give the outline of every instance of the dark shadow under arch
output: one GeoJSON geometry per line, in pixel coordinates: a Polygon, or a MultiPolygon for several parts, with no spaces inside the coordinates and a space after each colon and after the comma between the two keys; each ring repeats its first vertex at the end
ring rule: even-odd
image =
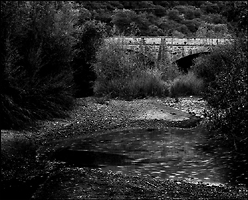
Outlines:
{"type": "Polygon", "coordinates": [[[209,52],[202,52],[200,53],[192,54],[179,59],[173,62],[176,63],[179,69],[185,73],[187,73],[190,68],[193,64],[193,60],[198,57],[202,55],[205,55],[211,53],[209,52]]]}

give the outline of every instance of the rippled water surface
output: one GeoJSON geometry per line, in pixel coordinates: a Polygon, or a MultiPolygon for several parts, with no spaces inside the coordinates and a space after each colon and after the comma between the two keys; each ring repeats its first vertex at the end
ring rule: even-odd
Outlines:
{"type": "Polygon", "coordinates": [[[186,180],[192,182],[202,182],[212,184],[225,184],[225,180],[221,175],[222,166],[218,166],[211,155],[202,151],[200,147],[205,140],[203,130],[199,127],[187,129],[171,128],[158,130],[156,129],[129,129],[108,133],[98,136],[85,139],[83,142],[74,144],[73,149],[78,149],[97,152],[101,152],[119,154],[127,156],[127,160],[124,165],[123,163],[112,165],[111,162],[107,164],[106,163],[101,166],[101,170],[111,170],[115,172],[120,172],[125,174],[140,175],[172,179],[186,180]]]}

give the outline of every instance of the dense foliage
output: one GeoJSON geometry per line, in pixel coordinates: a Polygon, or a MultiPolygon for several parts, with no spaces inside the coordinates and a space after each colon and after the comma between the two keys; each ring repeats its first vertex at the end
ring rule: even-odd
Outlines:
{"type": "Polygon", "coordinates": [[[74,97],[92,95],[92,83],[95,77],[90,64],[94,61],[95,53],[102,40],[104,33],[104,24],[98,21],[90,20],[90,13],[85,9],[74,2],[64,2],[60,1],[56,2],[22,1],[5,1],[1,3],[1,106],[2,128],[23,128],[32,124],[38,120],[49,119],[56,117],[64,117],[73,106],[74,97]]]}
{"type": "Polygon", "coordinates": [[[105,32],[104,24],[98,21],[92,20],[94,21],[87,21],[81,26],[80,31],[77,36],[78,41],[74,47],[75,53],[72,64],[74,78],[76,87],[76,91],[75,96],[77,97],[88,96],[93,95],[93,83],[96,78],[91,65],[95,62],[96,53],[98,49],[102,43],[105,32]]]}
{"type": "Polygon", "coordinates": [[[71,6],[66,3],[61,3],[61,9],[56,9],[59,5],[53,2],[1,2],[1,97],[1,118],[2,116],[1,128],[15,128],[24,127],[36,120],[65,116],[67,110],[71,108],[73,104],[73,82],[71,70],[69,64],[71,60],[71,50],[73,42],[73,38],[68,37],[72,32],[70,20],[73,18],[73,13],[68,13],[67,9],[71,6]]]}
{"type": "Polygon", "coordinates": [[[205,98],[213,109],[211,109],[207,116],[209,120],[207,126],[209,130],[209,144],[217,150],[220,159],[228,154],[229,156],[228,162],[229,170],[234,178],[233,183],[237,181],[247,185],[248,183],[247,176],[248,172],[247,147],[247,141],[248,137],[247,133],[248,115],[248,106],[247,102],[248,88],[248,79],[247,64],[248,58],[247,27],[247,6],[244,4],[232,8],[234,9],[231,13],[236,13],[236,16],[231,20],[233,25],[235,23],[235,33],[236,37],[233,43],[229,45],[221,46],[217,49],[206,56],[198,58],[193,69],[198,76],[203,78],[208,87],[205,92],[205,98]],[[218,151],[219,146],[223,151],[218,151]]]}
{"type": "MultiPolygon", "coordinates": [[[[247,146],[247,137],[248,111],[247,97],[248,93],[248,79],[247,64],[248,58],[247,49],[246,45],[243,45],[244,42],[247,44],[247,41],[236,41],[238,42],[230,46],[228,52],[223,52],[223,57],[228,58],[226,62],[222,64],[222,70],[216,73],[214,77],[214,81],[211,82],[206,92],[206,97],[210,105],[216,109],[213,111],[211,116],[214,120],[214,128],[220,129],[223,134],[228,136],[233,147],[240,152],[244,152],[243,148],[247,146]],[[243,144],[236,145],[242,140],[243,144]]],[[[215,53],[212,54],[215,56],[215,53]]]]}
{"type": "Polygon", "coordinates": [[[140,98],[148,96],[168,96],[168,85],[162,79],[162,72],[157,68],[150,69],[147,67],[146,60],[141,58],[136,54],[130,53],[123,50],[122,41],[121,37],[117,40],[111,40],[107,43],[102,45],[97,52],[96,61],[94,65],[94,71],[96,74],[97,78],[94,84],[94,90],[95,94],[100,96],[119,97],[126,99],[135,98],[140,98]]]}
{"type": "MultiPolygon", "coordinates": [[[[183,74],[175,64],[169,63],[165,60],[156,61],[152,66],[148,65],[147,60],[143,59],[137,54],[125,51],[122,41],[122,36],[117,39],[111,39],[100,47],[96,57],[96,61],[94,65],[94,71],[96,74],[96,80],[94,84],[94,93],[99,96],[120,97],[125,99],[142,98],[149,96],[165,97],[168,96],[175,97],[193,95],[200,95],[203,89],[204,84],[202,79],[197,77],[192,71],[187,74],[183,74]]],[[[150,53],[148,49],[146,53],[150,53]]]]}
{"type": "Polygon", "coordinates": [[[245,4],[237,4],[236,9],[231,12],[238,14],[232,19],[232,23],[235,24],[236,36],[231,44],[220,46],[208,55],[197,58],[195,64],[192,69],[197,75],[197,76],[202,78],[207,86],[205,92],[205,97],[209,104],[213,109],[209,114],[210,121],[209,126],[212,131],[209,133],[215,133],[212,136],[226,142],[221,143],[229,147],[227,148],[239,154],[247,153],[247,141],[248,137],[247,133],[248,115],[247,101],[248,89],[248,80],[247,63],[248,59],[247,26],[247,12],[248,10],[245,4]]]}
{"type": "MultiPolygon", "coordinates": [[[[248,117],[248,105],[247,101],[248,91],[247,52],[247,40],[241,40],[229,47],[229,52],[222,51],[223,57],[228,58],[228,62],[223,62],[221,66],[222,70],[217,72],[214,77],[214,81],[210,82],[206,92],[205,97],[209,104],[213,108],[208,114],[209,123],[208,124],[209,133],[208,135],[210,140],[209,144],[218,149],[220,147],[225,149],[225,151],[229,152],[229,166],[232,172],[234,178],[233,182],[238,181],[248,185],[247,176],[248,162],[247,157],[248,135],[247,131],[248,117]]],[[[221,158],[223,152],[218,151],[221,158]]],[[[213,57],[216,55],[213,51],[213,57]]]]}
{"type": "Polygon", "coordinates": [[[174,79],[170,87],[170,96],[172,97],[185,96],[189,96],[193,95],[196,96],[200,96],[203,91],[204,86],[203,79],[196,77],[196,75],[191,71],[186,74],[181,75],[174,79]]]}
{"type": "Polygon", "coordinates": [[[225,66],[229,64],[233,61],[232,59],[229,55],[233,53],[232,44],[228,44],[226,45],[220,46],[218,47],[210,54],[203,55],[199,57],[194,59],[194,63],[191,69],[198,77],[203,79],[207,85],[208,83],[215,81],[216,74],[218,74],[224,70],[226,70],[225,66]]]}
{"type": "Polygon", "coordinates": [[[233,23],[233,16],[239,12],[237,8],[246,5],[244,1],[236,1],[232,2],[228,1],[152,1],[107,1],[103,2],[99,1],[78,1],[83,7],[91,13],[91,18],[106,23],[107,29],[109,30],[114,26],[116,29],[116,34],[121,33],[125,35],[129,34],[133,27],[137,28],[136,35],[152,36],[165,35],[180,37],[194,37],[199,36],[198,29],[207,25],[213,27],[204,33],[206,34],[201,36],[221,37],[228,36],[228,32],[234,29],[235,23],[233,23]]]}

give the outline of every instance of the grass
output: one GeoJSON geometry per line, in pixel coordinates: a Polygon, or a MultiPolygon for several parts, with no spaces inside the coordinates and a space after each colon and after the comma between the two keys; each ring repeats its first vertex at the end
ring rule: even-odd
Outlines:
{"type": "Polygon", "coordinates": [[[100,81],[95,83],[95,85],[94,90],[96,94],[102,96],[110,94],[112,98],[113,97],[120,97],[125,99],[134,98],[143,98],[149,96],[158,96],[163,97],[168,96],[169,92],[169,85],[164,81],[154,74],[150,74],[153,72],[151,70],[143,71],[138,74],[131,76],[133,77],[114,79],[106,82],[102,82],[100,81]]]}
{"type": "Polygon", "coordinates": [[[173,97],[185,96],[194,95],[196,96],[201,94],[202,93],[204,84],[202,79],[197,78],[193,72],[190,72],[184,75],[181,75],[173,80],[170,87],[170,96],[173,97]]]}

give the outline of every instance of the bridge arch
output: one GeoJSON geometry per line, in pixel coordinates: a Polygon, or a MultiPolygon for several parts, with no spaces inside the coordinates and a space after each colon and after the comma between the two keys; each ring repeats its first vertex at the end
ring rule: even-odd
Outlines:
{"type": "Polygon", "coordinates": [[[197,54],[196,55],[204,53],[208,53],[211,52],[214,47],[210,46],[200,46],[202,47],[192,48],[183,48],[179,51],[175,50],[173,51],[172,49],[171,56],[171,61],[172,63],[176,62],[176,61],[188,56],[197,54]]]}
{"type": "Polygon", "coordinates": [[[211,51],[205,51],[203,52],[199,52],[194,54],[190,54],[184,57],[182,57],[179,59],[174,61],[173,63],[176,63],[179,69],[185,73],[187,73],[193,64],[193,60],[196,58],[201,56],[204,55],[210,54],[211,51]]]}

